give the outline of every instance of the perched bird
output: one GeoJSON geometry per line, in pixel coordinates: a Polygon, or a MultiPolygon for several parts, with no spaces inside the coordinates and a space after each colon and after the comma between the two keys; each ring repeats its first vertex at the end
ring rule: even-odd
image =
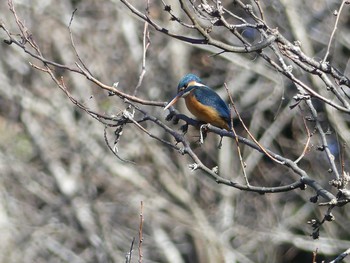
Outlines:
{"type": "Polygon", "coordinates": [[[177,95],[168,103],[164,110],[168,109],[171,106],[176,103],[179,98],[184,97],[186,105],[189,111],[200,121],[211,124],[220,128],[223,128],[229,131],[231,126],[230,115],[230,111],[227,105],[220,97],[217,93],[207,86],[203,84],[201,79],[197,76],[193,74],[186,74],[180,81],[178,85],[177,91],[177,95]]]}

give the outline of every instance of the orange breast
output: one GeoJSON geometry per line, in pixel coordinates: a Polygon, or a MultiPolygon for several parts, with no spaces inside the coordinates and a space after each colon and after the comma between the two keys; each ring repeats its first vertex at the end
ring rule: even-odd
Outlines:
{"type": "Polygon", "coordinates": [[[214,108],[203,104],[198,101],[195,97],[193,93],[191,92],[190,94],[185,97],[185,102],[188,109],[197,119],[206,123],[209,123],[215,126],[229,130],[229,127],[226,121],[220,117],[220,116],[214,108]]]}

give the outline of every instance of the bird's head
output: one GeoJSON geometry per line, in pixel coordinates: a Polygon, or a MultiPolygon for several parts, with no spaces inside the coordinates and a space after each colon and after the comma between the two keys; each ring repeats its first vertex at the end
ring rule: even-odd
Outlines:
{"type": "Polygon", "coordinates": [[[186,97],[191,91],[194,87],[199,86],[204,86],[204,85],[199,77],[193,74],[188,74],[184,76],[180,81],[177,88],[177,94],[167,105],[164,109],[165,110],[169,108],[171,106],[176,103],[178,99],[182,97],[186,97]]]}

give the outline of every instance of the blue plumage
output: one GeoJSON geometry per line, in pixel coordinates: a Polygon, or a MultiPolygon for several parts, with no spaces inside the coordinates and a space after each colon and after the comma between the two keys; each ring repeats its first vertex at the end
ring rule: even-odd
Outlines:
{"type": "Polygon", "coordinates": [[[230,111],[227,105],[220,97],[217,93],[207,86],[203,84],[202,80],[197,76],[193,74],[186,74],[180,81],[178,85],[178,92],[176,96],[168,104],[165,108],[165,110],[176,102],[179,98],[184,97],[185,99],[186,105],[190,112],[194,115],[201,121],[212,124],[212,125],[229,130],[231,128],[230,121],[230,111]]]}
{"type": "Polygon", "coordinates": [[[190,74],[185,75],[180,81],[177,88],[179,93],[180,89],[184,87],[187,88],[187,86],[189,83],[194,81],[194,82],[198,83],[203,84],[201,79],[197,76],[193,74],[190,73],[190,74]]]}
{"type": "Polygon", "coordinates": [[[202,86],[194,89],[193,93],[197,100],[203,104],[211,107],[215,109],[222,118],[229,123],[230,119],[230,111],[227,105],[221,98],[217,93],[210,88],[206,86],[202,86]]]}

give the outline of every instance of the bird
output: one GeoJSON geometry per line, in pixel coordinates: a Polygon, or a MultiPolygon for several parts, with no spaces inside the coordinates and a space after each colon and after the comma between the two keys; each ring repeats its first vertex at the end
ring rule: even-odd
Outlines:
{"type": "Polygon", "coordinates": [[[224,100],[213,90],[209,87],[205,85],[199,77],[191,73],[184,76],[180,81],[177,88],[177,93],[175,97],[167,104],[164,110],[166,110],[171,106],[175,104],[180,98],[184,98],[186,105],[188,109],[198,120],[202,122],[211,124],[222,129],[231,130],[231,122],[230,111],[228,106],[224,100]]]}

